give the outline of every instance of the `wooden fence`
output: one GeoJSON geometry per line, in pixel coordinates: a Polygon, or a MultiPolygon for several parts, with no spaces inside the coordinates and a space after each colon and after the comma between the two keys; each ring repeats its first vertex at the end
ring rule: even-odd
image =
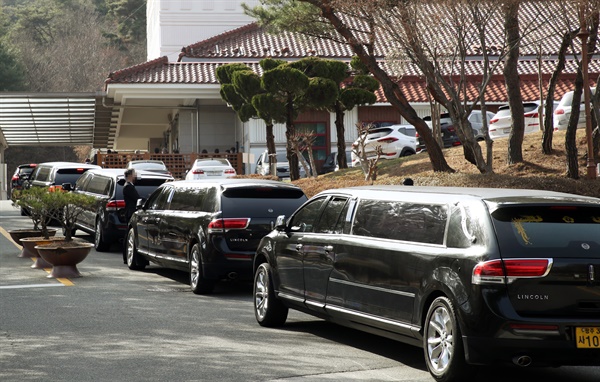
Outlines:
{"type": "Polygon", "coordinates": [[[196,159],[201,158],[227,158],[231,164],[239,175],[243,174],[244,167],[242,161],[242,153],[213,153],[167,154],[159,154],[151,153],[137,154],[133,152],[119,152],[117,153],[97,153],[96,159],[93,163],[97,164],[105,168],[126,168],[128,162],[132,160],[159,160],[163,161],[175,179],[184,179],[187,171],[190,170],[196,159]]]}

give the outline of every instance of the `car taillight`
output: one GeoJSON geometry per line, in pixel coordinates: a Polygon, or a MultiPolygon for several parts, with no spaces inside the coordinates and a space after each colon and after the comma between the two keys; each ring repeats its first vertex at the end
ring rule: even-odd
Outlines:
{"type": "Polygon", "coordinates": [[[236,173],[237,172],[233,169],[227,169],[223,172],[226,174],[231,174],[235,175],[236,173]]]}
{"type": "Polygon", "coordinates": [[[379,140],[378,141],[378,142],[383,143],[390,143],[394,142],[398,140],[398,138],[393,137],[389,137],[387,138],[383,138],[379,140]]]}
{"type": "Polygon", "coordinates": [[[499,121],[499,119],[497,118],[493,118],[495,119],[490,120],[490,124],[493,124],[499,121]]]}
{"type": "Polygon", "coordinates": [[[561,108],[557,108],[554,112],[555,115],[560,115],[565,114],[565,110],[561,108]]]}
{"type": "Polygon", "coordinates": [[[193,170],[192,173],[195,175],[200,175],[204,174],[204,171],[200,169],[195,169],[197,170],[193,170]]]}
{"type": "Polygon", "coordinates": [[[539,118],[539,113],[535,112],[531,112],[533,113],[528,113],[524,114],[524,117],[529,118],[539,118]]]}
{"type": "Polygon", "coordinates": [[[211,221],[208,225],[208,233],[222,233],[234,229],[243,229],[247,228],[251,218],[224,218],[222,219],[215,219],[211,221]]]}
{"type": "Polygon", "coordinates": [[[472,278],[472,283],[477,285],[486,284],[501,284],[505,283],[509,284],[520,278],[537,278],[546,276],[549,272],[552,265],[552,259],[508,259],[506,260],[493,260],[477,264],[473,269],[472,278]]]}
{"type": "Polygon", "coordinates": [[[109,201],[106,205],[106,211],[117,211],[118,209],[125,208],[125,201],[123,200],[115,200],[113,201],[109,201]]]}
{"type": "Polygon", "coordinates": [[[455,132],[455,128],[453,127],[449,127],[448,126],[447,131],[453,133],[451,132],[455,132]]]}
{"type": "Polygon", "coordinates": [[[13,181],[17,181],[19,180],[19,176],[17,175],[13,175],[11,179],[13,181]]]}

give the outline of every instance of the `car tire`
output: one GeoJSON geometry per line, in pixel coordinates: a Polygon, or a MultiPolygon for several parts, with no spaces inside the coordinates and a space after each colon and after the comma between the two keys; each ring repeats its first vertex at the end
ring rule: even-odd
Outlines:
{"type": "Polygon", "coordinates": [[[126,262],[129,269],[134,270],[143,270],[147,263],[138,252],[135,243],[135,233],[132,227],[128,232],[126,238],[126,249],[125,247],[126,255],[126,262]]]}
{"type": "Polygon", "coordinates": [[[208,280],[204,278],[202,272],[202,268],[201,253],[199,243],[192,246],[189,257],[190,277],[190,285],[191,289],[194,294],[209,294],[214,290],[215,280],[208,280]]]}
{"type": "Polygon", "coordinates": [[[104,252],[109,250],[110,246],[110,242],[107,242],[107,241],[103,232],[102,224],[100,219],[96,219],[95,229],[94,242],[95,249],[100,252],[104,252]]]}
{"type": "Polygon", "coordinates": [[[253,289],[255,318],[260,325],[266,327],[275,327],[283,325],[287,318],[289,309],[275,296],[272,278],[272,273],[270,264],[266,263],[262,263],[257,269],[254,279],[254,287],[253,289]]]}
{"type": "Polygon", "coordinates": [[[474,370],[471,366],[467,365],[465,359],[465,355],[460,328],[458,324],[457,317],[454,306],[448,298],[443,296],[435,299],[429,307],[424,326],[423,337],[423,346],[427,369],[436,381],[445,382],[464,381],[469,379],[474,370]]]}

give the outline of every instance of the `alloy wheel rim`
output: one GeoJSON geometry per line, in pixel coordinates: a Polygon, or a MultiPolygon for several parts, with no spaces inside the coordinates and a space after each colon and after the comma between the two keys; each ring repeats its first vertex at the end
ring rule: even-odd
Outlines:
{"type": "Polygon", "coordinates": [[[96,231],[94,237],[94,243],[96,248],[98,248],[100,244],[101,238],[101,226],[99,221],[97,221],[96,224],[96,231]]]}
{"type": "Polygon", "coordinates": [[[194,287],[199,284],[198,283],[200,275],[199,274],[199,255],[198,251],[195,247],[192,252],[190,272],[191,282],[192,287],[194,287]]]}
{"type": "Polygon", "coordinates": [[[133,263],[134,243],[133,233],[129,232],[127,238],[127,262],[130,267],[133,263]]]}
{"type": "Polygon", "coordinates": [[[267,286],[266,273],[262,267],[258,274],[256,279],[255,292],[255,306],[257,314],[259,318],[263,319],[266,313],[268,306],[268,291],[267,286]]]}
{"type": "Polygon", "coordinates": [[[450,365],[454,351],[454,346],[453,323],[452,318],[448,310],[444,307],[438,307],[434,311],[428,324],[427,335],[427,352],[430,363],[434,371],[439,372],[443,372],[450,365]]]}

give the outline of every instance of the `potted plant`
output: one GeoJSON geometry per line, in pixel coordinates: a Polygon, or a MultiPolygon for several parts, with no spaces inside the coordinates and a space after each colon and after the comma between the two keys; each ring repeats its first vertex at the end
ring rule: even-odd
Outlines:
{"type": "MultiPolygon", "coordinates": [[[[35,187],[30,189],[20,190],[14,190],[11,196],[13,206],[21,208],[32,221],[33,225],[33,229],[17,229],[8,231],[13,241],[23,246],[21,253],[18,257],[35,257],[39,259],[39,255],[34,248],[39,240],[48,240],[56,234],[57,230],[47,226],[49,219],[45,206],[42,200],[47,191],[45,188],[35,187]]],[[[39,267],[34,264],[35,268],[39,267]]]]}
{"type": "Polygon", "coordinates": [[[93,247],[93,244],[82,240],[74,240],[73,235],[77,221],[83,212],[96,204],[96,199],[88,195],[82,194],[77,194],[60,190],[56,190],[45,193],[41,201],[46,211],[49,211],[49,217],[60,222],[65,236],[60,240],[55,240],[50,243],[40,244],[35,247],[42,258],[52,265],[52,270],[48,277],[65,278],[81,277],[76,265],[85,259],[93,247]]]}

